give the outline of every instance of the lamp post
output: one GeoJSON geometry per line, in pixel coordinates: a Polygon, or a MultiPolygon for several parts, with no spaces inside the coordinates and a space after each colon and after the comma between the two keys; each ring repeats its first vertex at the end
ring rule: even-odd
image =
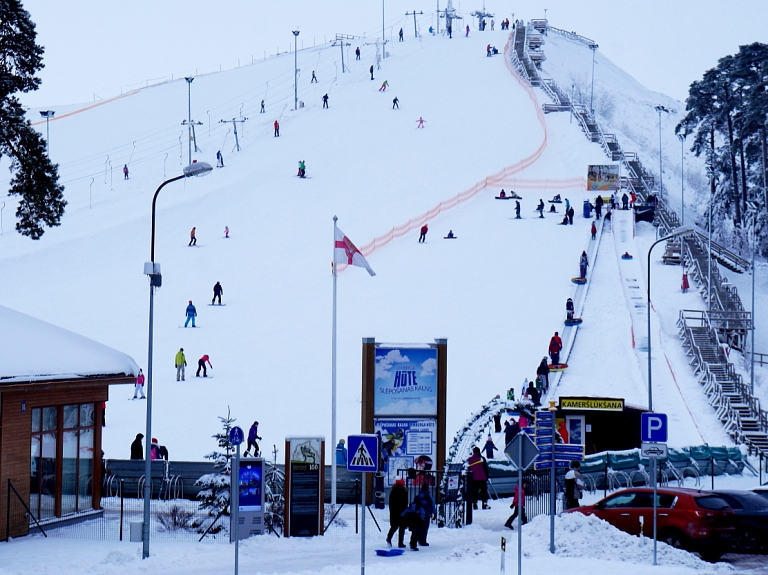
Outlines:
{"type": "Polygon", "coordinates": [[[686,134],[684,132],[677,135],[681,143],[681,225],[685,225],[684,218],[685,205],[684,200],[684,143],[686,138],[686,134]]]}
{"type": "MultiPolygon", "coordinates": [[[[386,1],[382,0],[382,40],[383,50],[382,59],[386,59],[386,52],[385,29],[385,2],[386,1]]],[[[439,4],[438,6],[438,13],[439,11],[439,4]]],[[[335,500],[334,503],[335,505],[335,500]]]]}
{"type": "Polygon", "coordinates": [[[652,379],[651,342],[651,252],[656,245],[675,237],[688,234],[692,232],[692,228],[686,226],[682,226],[673,230],[667,235],[655,241],[648,250],[648,274],[647,297],[647,334],[648,340],[647,344],[648,350],[648,407],[649,413],[653,411],[652,379]]]}
{"type": "Polygon", "coordinates": [[[655,108],[659,115],[659,149],[660,147],[659,156],[659,194],[660,198],[663,198],[663,185],[662,162],[662,135],[661,116],[662,112],[669,113],[668,109],[661,105],[657,105],[655,108]]]}
{"type": "Polygon", "coordinates": [[[292,32],[294,36],[295,43],[294,54],[295,58],[294,59],[294,111],[297,111],[298,106],[297,87],[297,76],[298,72],[297,63],[297,39],[300,32],[299,30],[293,30],[292,32]]]}
{"type": "Polygon", "coordinates": [[[747,202],[748,210],[752,216],[752,260],[751,265],[752,269],[751,288],[751,336],[750,359],[750,387],[751,393],[754,397],[755,358],[754,355],[755,325],[755,277],[756,273],[755,262],[756,240],[756,223],[758,211],[758,205],[752,201],[747,202]]]}
{"type": "Polygon", "coordinates": [[[49,120],[54,117],[56,111],[49,110],[45,111],[40,111],[40,115],[46,120],[46,153],[50,154],[49,153],[49,120]]]}
{"type": "Polygon", "coordinates": [[[150,261],[144,264],[144,273],[149,277],[150,283],[149,318],[148,355],[146,386],[146,397],[147,408],[146,417],[144,491],[143,526],[143,532],[142,537],[143,543],[142,558],[149,558],[150,513],[151,489],[151,459],[152,411],[153,343],[154,290],[162,285],[162,278],[159,264],[155,263],[154,253],[155,247],[155,225],[156,203],[157,197],[162,188],[168,184],[192,176],[202,176],[212,171],[212,166],[205,162],[197,162],[184,167],[183,174],[164,181],[157,189],[152,199],[151,224],[151,254],[150,261]]]}
{"type": "Polygon", "coordinates": [[[712,292],[712,281],[711,277],[712,261],[712,212],[716,178],[713,164],[710,163],[707,167],[707,172],[710,183],[710,194],[708,210],[708,248],[707,269],[708,273],[707,278],[707,311],[711,310],[712,292]]]}
{"type": "Polygon", "coordinates": [[[191,85],[195,77],[184,77],[188,84],[188,118],[187,122],[188,132],[188,165],[192,164],[191,154],[192,140],[192,131],[191,108],[191,85]]]}
{"type": "Polygon", "coordinates": [[[592,115],[594,116],[593,98],[594,96],[594,80],[595,58],[595,53],[599,46],[599,45],[594,43],[589,45],[589,47],[592,51],[592,72],[591,87],[590,110],[592,115]]]}

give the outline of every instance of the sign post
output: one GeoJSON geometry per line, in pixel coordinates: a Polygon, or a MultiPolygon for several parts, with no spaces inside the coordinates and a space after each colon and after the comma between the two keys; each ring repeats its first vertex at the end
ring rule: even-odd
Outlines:
{"type": "Polygon", "coordinates": [[[522,483],[522,472],[532,465],[539,455],[539,450],[529,436],[521,430],[507,446],[504,451],[518,470],[518,506],[517,510],[518,516],[518,575],[522,574],[522,518],[524,502],[524,497],[522,483]]]}
{"type": "Polygon", "coordinates": [[[652,529],[653,545],[653,565],[657,566],[657,509],[658,505],[657,496],[657,461],[661,456],[666,457],[667,453],[667,447],[665,443],[668,439],[668,420],[666,414],[654,413],[643,413],[641,416],[641,441],[643,442],[642,451],[643,455],[650,457],[653,476],[652,480],[653,488],[653,525],[652,529]]]}
{"type": "Polygon", "coordinates": [[[349,435],[347,442],[349,456],[347,466],[348,471],[360,472],[362,485],[361,490],[362,517],[361,524],[361,575],[365,575],[366,504],[366,473],[375,473],[379,471],[378,467],[380,450],[378,436],[371,434],[349,435]]]}
{"type": "Polygon", "coordinates": [[[234,535],[235,547],[235,575],[239,574],[239,534],[238,530],[239,520],[239,478],[240,446],[244,439],[244,432],[240,427],[236,426],[229,430],[229,438],[230,444],[236,445],[235,463],[234,468],[230,467],[230,488],[231,486],[230,501],[231,522],[230,527],[230,542],[234,535]]]}

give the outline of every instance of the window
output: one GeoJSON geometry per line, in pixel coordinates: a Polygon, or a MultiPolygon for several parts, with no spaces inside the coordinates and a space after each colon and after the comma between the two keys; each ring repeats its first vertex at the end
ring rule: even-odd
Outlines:
{"type": "Polygon", "coordinates": [[[35,516],[41,520],[74,513],[92,508],[94,428],[94,404],[76,404],[63,406],[32,408],[30,478],[30,509],[35,516]]]}
{"type": "Polygon", "coordinates": [[[604,502],[604,509],[622,508],[633,507],[633,501],[635,497],[635,493],[623,493],[610,498],[604,502]]]}
{"type": "Polygon", "coordinates": [[[725,500],[718,496],[704,496],[700,497],[694,497],[696,503],[700,508],[714,510],[722,510],[729,509],[729,505],[725,500]]]}

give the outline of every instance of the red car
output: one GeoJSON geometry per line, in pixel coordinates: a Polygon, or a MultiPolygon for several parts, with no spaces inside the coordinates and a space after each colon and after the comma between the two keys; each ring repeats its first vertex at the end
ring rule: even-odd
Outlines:
{"type": "MultiPolygon", "coordinates": [[[[734,533],[734,512],[725,500],[711,492],[692,489],[659,487],[657,491],[657,539],[675,547],[698,552],[706,561],[715,561],[726,551],[731,544],[734,533]]],[[[570,509],[565,512],[578,512],[600,518],[626,533],[637,535],[642,531],[645,536],[651,537],[653,526],[653,488],[631,488],[619,491],[592,505],[570,509]]]]}

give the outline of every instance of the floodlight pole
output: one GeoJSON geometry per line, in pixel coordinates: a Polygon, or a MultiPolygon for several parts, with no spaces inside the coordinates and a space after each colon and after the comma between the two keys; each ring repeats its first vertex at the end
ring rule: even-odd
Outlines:
{"type": "Polygon", "coordinates": [[[423,11],[418,12],[418,13],[414,11],[412,12],[406,12],[405,16],[413,15],[414,23],[414,33],[416,38],[418,38],[417,26],[416,21],[416,15],[423,15],[423,11]]]}
{"type": "Polygon", "coordinates": [[[594,99],[594,81],[595,59],[595,53],[599,46],[599,45],[594,43],[589,45],[589,47],[592,51],[592,74],[591,87],[590,110],[592,115],[594,116],[593,97],[594,99]]]}
{"type": "Polygon", "coordinates": [[[713,164],[710,164],[707,168],[708,175],[710,180],[710,193],[708,215],[708,256],[707,260],[708,264],[707,269],[708,273],[707,280],[707,311],[711,310],[712,294],[712,280],[711,276],[712,262],[712,211],[715,188],[715,174],[713,164]]]}
{"type": "Polygon", "coordinates": [[[662,131],[661,116],[662,112],[670,113],[668,109],[661,105],[657,105],[655,108],[659,115],[659,180],[659,192],[660,198],[663,198],[663,184],[662,161],[662,131]]]}
{"type": "Polygon", "coordinates": [[[249,119],[245,118],[239,119],[234,118],[230,120],[220,120],[220,123],[233,123],[233,129],[236,142],[236,149],[238,152],[242,150],[240,149],[238,135],[236,126],[238,122],[243,123],[249,119]]]}
{"type": "Polygon", "coordinates": [[[191,155],[192,143],[192,131],[191,108],[191,85],[195,77],[184,77],[188,84],[188,117],[187,121],[188,133],[188,165],[192,163],[191,155]]]}
{"type": "Polygon", "coordinates": [[[755,263],[756,239],[756,223],[758,211],[758,205],[754,202],[748,202],[748,208],[752,215],[752,260],[751,265],[752,269],[751,288],[751,331],[750,364],[750,387],[751,393],[754,397],[755,361],[755,354],[754,350],[755,342],[755,281],[756,270],[755,263]]]}
{"type": "Polygon", "coordinates": [[[294,111],[297,111],[298,107],[297,86],[297,76],[298,72],[297,63],[297,39],[300,32],[299,30],[293,30],[292,32],[294,36],[295,43],[294,54],[294,111]]]}
{"type": "Polygon", "coordinates": [[[45,118],[46,122],[46,153],[49,154],[49,120],[54,117],[56,111],[49,110],[45,111],[40,111],[40,115],[45,118]]]}
{"type": "Polygon", "coordinates": [[[684,218],[685,209],[684,196],[684,144],[686,137],[686,133],[679,133],[678,137],[681,143],[681,225],[685,225],[684,218]]]}
{"type": "Polygon", "coordinates": [[[383,52],[382,59],[386,59],[386,50],[385,27],[385,0],[382,0],[382,36],[383,52]]]}

